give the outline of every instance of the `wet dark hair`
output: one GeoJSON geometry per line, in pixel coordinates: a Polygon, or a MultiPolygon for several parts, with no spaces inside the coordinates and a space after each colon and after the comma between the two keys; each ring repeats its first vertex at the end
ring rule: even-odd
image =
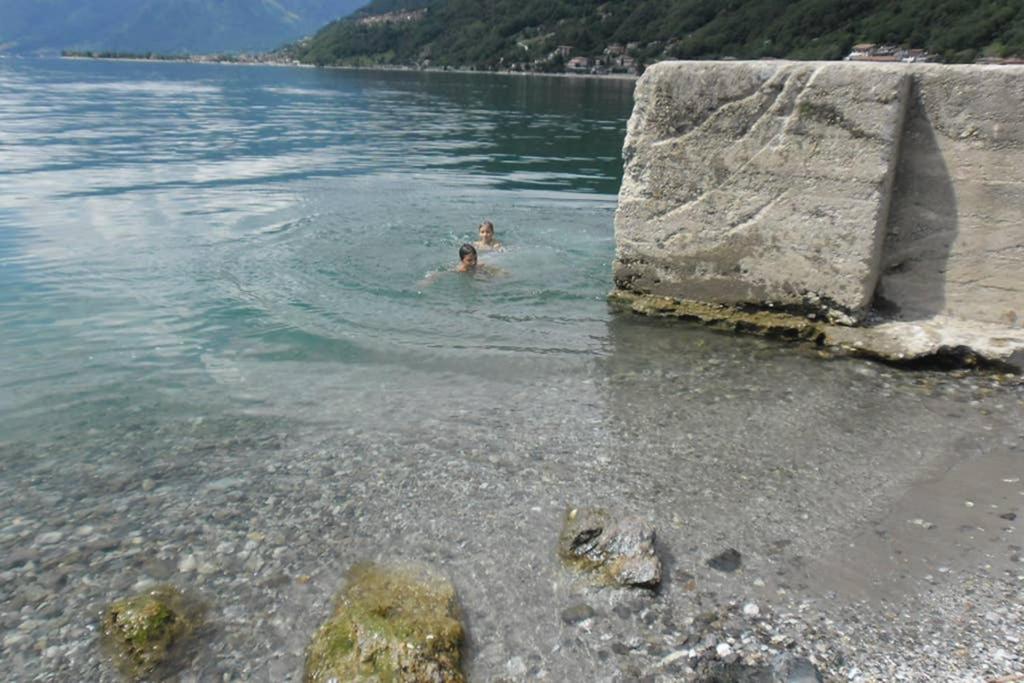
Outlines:
{"type": "Polygon", "coordinates": [[[468,243],[464,243],[459,249],[459,261],[463,260],[467,255],[472,254],[476,255],[476,249],[472,245],[468,243]]]}
{"type": "Polygon", "coordinates": [[[494,223],[489,220],[485,220],[478,226],[478,230],[486,226],[489,226],[492,230],[493,232],[494,228],[494,223]]]}

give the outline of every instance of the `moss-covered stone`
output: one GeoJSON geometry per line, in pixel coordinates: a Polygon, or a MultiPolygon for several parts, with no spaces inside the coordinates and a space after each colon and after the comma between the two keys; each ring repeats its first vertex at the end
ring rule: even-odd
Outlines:
{"type": "Polygon", "coordinates": [[[461,670],[461,649],[464,633],[459,617],[455,591],[450,582],[425,567],[417,566],[389,567],[367,563],[356,565],[349,573],[345,587],[338,595],[334,614],[317,632],[308,650],[304,680],[308,683],[348,682],[413,683],[459,683],[465,680],[461,670]]]}
{"type": "Polygon", "coordinates": [[[118,668],[128,677],[137,678],[152,672],[166,662],[172,649],[186,639],[198,625],[201,618],[199,607],[189,602],[182,592],[173,586],[160,586],[142,594],[116,601],[108,607],[103,616],[103,638],[118,668]]]}

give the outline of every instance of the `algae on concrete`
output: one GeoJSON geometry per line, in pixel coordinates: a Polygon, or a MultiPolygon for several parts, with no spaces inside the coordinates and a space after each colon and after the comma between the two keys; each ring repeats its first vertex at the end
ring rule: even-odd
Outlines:
{"type": "Polygon", "coordinates": [[[191,603],[180,590],[172,586],[159,586],[144,593],[117,601],[109,606],[103,616],[103,639],[119,670],[129,678],[141,678],[167,662],[172,648],[184,641],[200,623],[202,610],[196,605],[191,603]]]}
{"type": "Polygon", "coordinates": [[[304,680],[308,683],[327,683],[331,681],[358,681],[388,683],[458,683],[465,680],[461,670],[461,647],[464,637],[454,588],[449,581],[424,566],[385,566],[363,562],[350,569],[345,587],[338,595],[334,613],[316,634],[308,650],[304,680]]]}
{"type": "Polygon", "coordinates": [[[912,322],[892,321],[873,321],[871,325],[856,327],[831,324],[812,315],[798,315],[781,308],[747,306],[739,307],[684,300],[615,289],[608,297],[611,304],[641,315],[696,321],[717,329],[812,342],[825,349],[829,355],[852,355],[906,367],[977,368],[1017,374],[1024,373],[1024,331],[1002,329],[980,322],[967,323],[950,320],[912,322]]]}

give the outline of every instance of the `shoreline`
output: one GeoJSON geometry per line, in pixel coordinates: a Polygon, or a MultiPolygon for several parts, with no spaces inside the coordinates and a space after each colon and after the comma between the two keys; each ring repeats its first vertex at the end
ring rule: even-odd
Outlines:
{"type": "Polygon", "coordinates": [[[328,65],[321,66],[295,62],[273,62],[214,60],[201,60],[182,58],[108,57],[97,57],[70,55],[60,55],[58,59],[67,60],[160,63],[179,63],[201,65],[243,66],[256,67],[262,66],[280,68],[293,67],[291,68],[357,71],[404,72],[413,73],[442,73],[531,77],[577,78],[628,81],[636,81],[640,75],[632,74],[593,74],[558,72],[546,73],[540,72],[492,71],[462,68],[445,68],[432,67],[422,68],[402,66],[388,66],[384,65],[372,66],[328,65]]]}

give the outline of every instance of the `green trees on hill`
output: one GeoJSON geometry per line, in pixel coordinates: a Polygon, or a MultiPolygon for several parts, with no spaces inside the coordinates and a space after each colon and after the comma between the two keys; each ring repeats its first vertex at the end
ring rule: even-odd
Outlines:
{"type": "Polygon", "coordinates": [[[508,67],[513,64],[552,65],[544,61],[558,45],[572,46],[572,55],[597,56],[611,43],[633,44],[629,53],[642,61],[670,58],[760,58],[839,59],[857,42],[874,42],[924,48],[948,61],[972,61],[979,56],[1024,55],[1024,4],[1019,0],[745,0],[376,0],[353,17],[327,25],[309,42],[293,48],[298,59],[314,64],[378,63],[411,64],[427,61],[436,66],[508,67]],[[360,23],[360,18],[425,7],[427,13],[419,20],[360,23]]]}

